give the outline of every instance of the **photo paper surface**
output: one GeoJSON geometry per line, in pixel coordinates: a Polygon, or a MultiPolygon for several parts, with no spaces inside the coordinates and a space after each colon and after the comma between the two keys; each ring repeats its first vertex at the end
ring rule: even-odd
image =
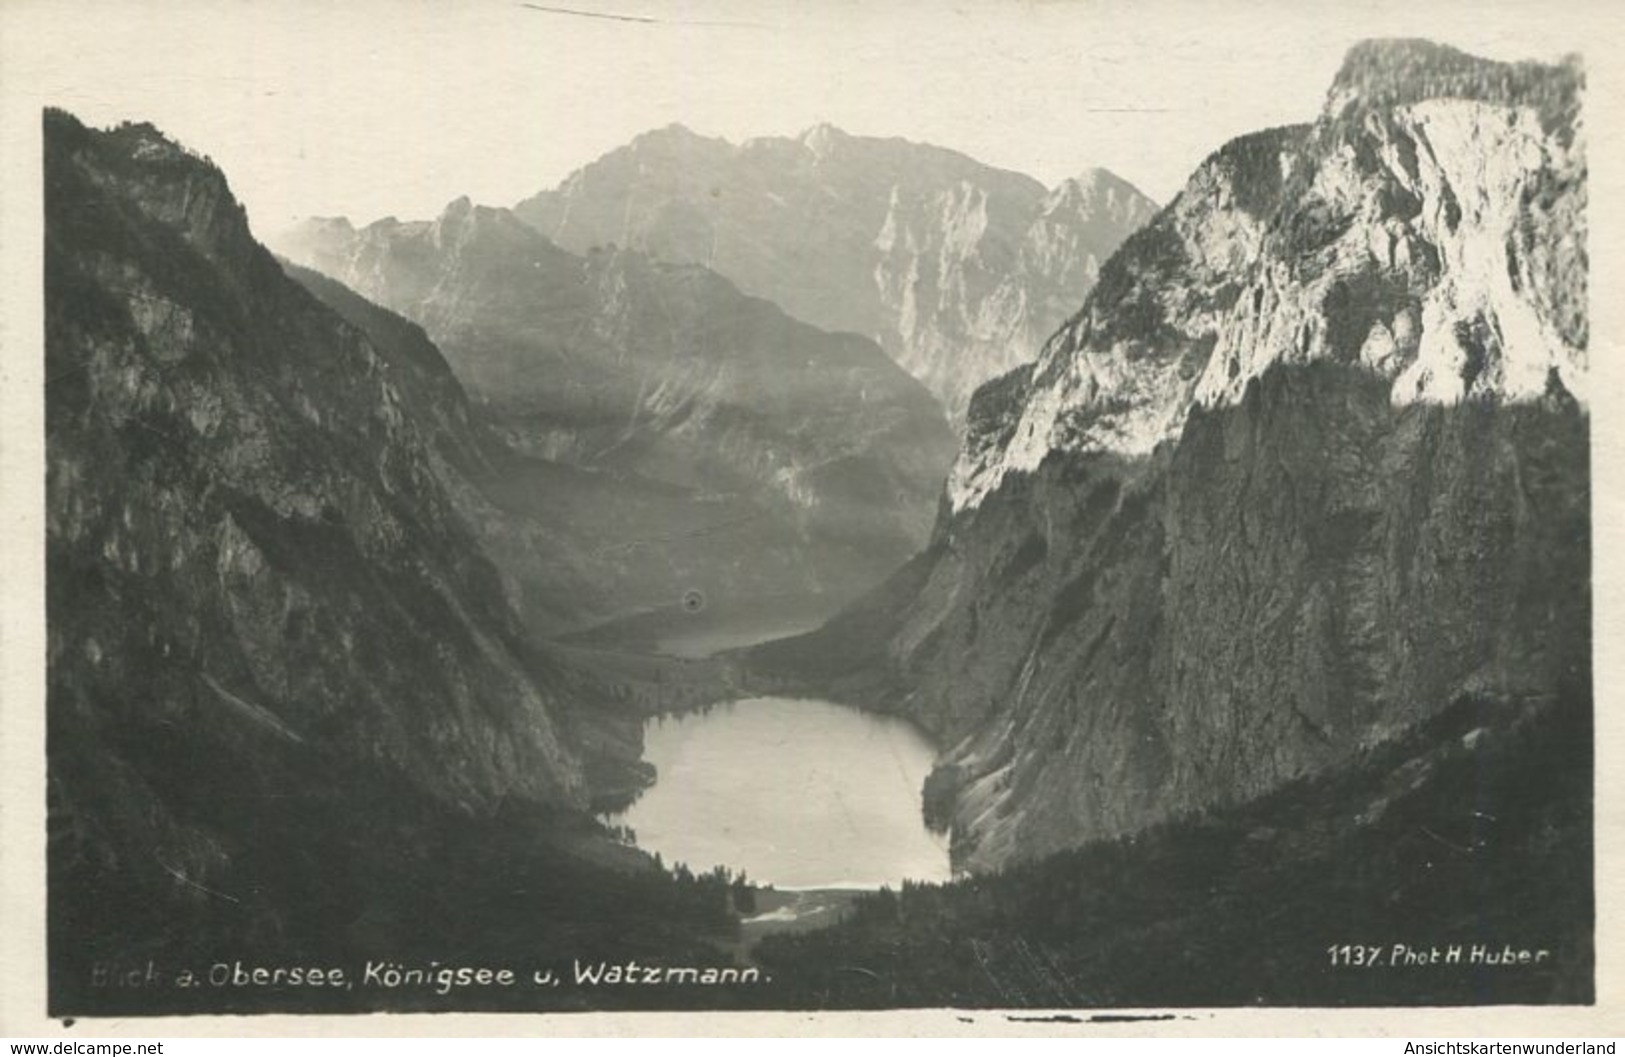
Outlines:
{"type": "Polygon", "coordinates": [[[371,1012],[549,1014],[708,1013],[720,1032],[746,1014],[954,1011],[984,1017],[1221,1017],[1224,1010],[1607,1008],[1599,967],[1603,665],[1600,514],[1611,368],[1593,360],[1594,258],[1597,70],[1584,22],[1528,6],[1379,5],[1356,17],[1319,6],[494,4],[99,8],[94,30],[22,4],[7,23],[57,46],[26,60],[6,113],[29,121],[19,178],[39,187],[25,256],[8,208],[8,266],[38,314],[31,449],[39,613],[8,612],[7,639],[39,638],[5,710],[34,717],[5,747],[35,771],[5,832],[39,853],[38,950],[23,951],[50,1018],[324,1018],[371,1012]]]}

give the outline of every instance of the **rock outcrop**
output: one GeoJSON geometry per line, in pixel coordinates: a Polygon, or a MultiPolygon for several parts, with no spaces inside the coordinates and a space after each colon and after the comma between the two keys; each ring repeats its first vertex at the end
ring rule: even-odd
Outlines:
{"type": "Polygon", "coordinates": [[[1087,294],[1104,259],[1155,212],[1155,204],[1112,173],[1094,169],[1049,191],[1030,177],[993,168],[950,150],[903,141],[852,136],[823,124],[794,139],[760,137],[736,146],[674,125],[639,137],[516,207],[517,215],[567,249],[580,253],[610,245],[635,248],[665,260],[703,264],[818,327],[869,336],[937,396],[957,424],[976,385],[1035,355],[1041,343],[1087,294]]]}

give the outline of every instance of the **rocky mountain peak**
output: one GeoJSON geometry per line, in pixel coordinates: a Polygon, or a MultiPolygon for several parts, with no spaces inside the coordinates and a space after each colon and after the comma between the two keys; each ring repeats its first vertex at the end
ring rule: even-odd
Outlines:
{"type": "Polygon", "coordinates": [[[660,159],[689,158],[697,155],[701,156],[714,151],[731,149],[731,145],[719,138],[705,136],[678,122],[674,122],[639,134],[630,141],[628,148],[632,155],[645,160],[660,159]]]}
{"type": "Polygon", "coordinates": [[[1366,90],[1371,101],[1375,101],[1380,93],[1397,91],[1405,82],[1414,82],[1418,76],[1467,72],[1497,65],[1493,61],[1474,56],[1448,45],[1424,38],[1373,38],[1358,42],[1350,48],[1332,82],[1333,90],[1359,84],[1366,90]]]}
{"type": "Polygon", "coordinates": [[[1105,168],[1091,167],[1072,177],[1064,179],[1049,192],[1044,208],[1047,214],[1058,210],[1087,211],[1106,210],[1138,215],[1141,221],[1147,220],[1155,209],[1154,203],[1125,180],[1105,168]]]}
{"type": "Polygon", "coordinates": [[[431,226],[432,236],[438,243],[451,239],[466,240],[476,237],[501,237],[504,232],[528,241],[534,234],[517,221],[509,210],[473,204],[467,196],[461,196],[447,204],[431,226]]]}
{"type": "Polygon", "coordinates": [[[675,121],[641,134],[633,139],[633,143],[681,142],[686,141],[707,141],[711,139],[696,132],[681,122],[675,121]]]}
{"type": "Polygon", "coordinates": [[[154,222],[175,228],[191,246],[219,264],[234,268],[246,266],[263,254],[250,233],[246,212],[231,193],[226,177],[208,158],[173,141],[149,123],[126,123],[105,131],[89,129],[63,110],[46,110],[45,131],[63,149],[91,156],[129,189],[131,201],[154,222]]]}
{"type": "Polygon", "coordinates": [[[1035,179],[989,166],[945,148],[892,139],[853,136],[824,122],[791,138],[754,138],[738,148],[720,140],[693,139],[680,149],[649,151],[646,143],[672,140],[667,132],[650,133],[578,170],[558,186],[517,205],[516,214],[567,250],[583,254],[610,243],[637,248],[660,260],[704,264],[746,292],[773,301],[794,317],[823,329],[856,333],[876,341],[901,366],[925,385],[957,421],[976,385],[1031,357],[1092,284],[1100,262],[1156,208],[1154,203],[1107,173],[1089,174],[1057,204],[1035,179]]]}
{"type": "Polygon", "coordinates": [[[431,230],[431,237],[436,245],[443,245],[470,237],[476,224],[475,208],[468,197],[462,196],[448,203],[433,223],[431,230]]]}
{"type": "Polygon", "coordinates": [[[298,223],[306,229],[312,232],[331,232],[335,234],[346,235],[354,234],[355,229],[352,223],[346,216],[313,216],[301,219],[298,223]]]}
{"type": "Polygon", "coordinates": [[[820,122],[804,131],[797,139],[822,162],[852,138],[846,133],[829,122],[820,122]]]}
{"type": "Polygon", "coordinates": [[[1451,47],[1423,39],[1393,38],[1363,41],[1350,49],[1330,88],[1324,112],[1328,118],[1346,117],[1358,112],[1418,103],[1429,99],[1463,99],[1504,106],[1536,107],[1547,125],[1572,124],[1578,112],[1578,94],[1583,86],[1583,70],[1578,56],[1567,56],[1555,65],[1526,61],[1508,63],[1474,56],[1451,47]]]}

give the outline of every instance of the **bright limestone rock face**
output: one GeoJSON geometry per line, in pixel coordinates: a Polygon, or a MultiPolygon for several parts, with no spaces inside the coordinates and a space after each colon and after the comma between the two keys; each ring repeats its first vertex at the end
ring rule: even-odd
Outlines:
{"type": "Polygon", "coordinates": [[[956,465],[948,490],[955,509],[973,506],[1010,472],[1031,472],[1051,450],[1145,455],[1181,431],[1191,408],[1235,405],[1255,379],[1277,364],[1357,363],[1388,383],[1394,403],[1456,404],[1474,397],[1528,400],[1558,385],[1584,402],[1586,373],[1583,129],[1577,117],[1559,130],[1540,106],[1462,95],[1415,99],[1381,108],[1362,105],[1348,86],[1373,53],[1357,51],[1332,94],[1325,119],[1312,127],[1265,132],[1233,142],[1202,166],[1167,212],[1126,251],[1106,287],[1046,346],[1026,386],[1025,408],[1003,436],[973,435],[956,465]]]}
{"type": "Polygon", "coordinates": [[[953,832],[956,864],[982,870],[1249,798],[1339,765],[1465,697],[1495,708],[1590,707],[1589,448],[1587,437],[1586,174],[1578,68],[1488,63],[1429,45],[1385,41],[1354,50],[1315,124],[1260,132],[1225,145],[1197,169],[1180,197],[1106,262],[1095,290],[1037,358],[978,390],[932,547],[883,588],[811,638],[762,651],[763,666],[805,673],[809,658],[848,656],[839,693],[914,717],[949,747],[927,788],[927,810],[953,832]]]}
{"type": "Polygon", "coordinates": [[[957,424],[976,385],[1028,359],[1090,289],[1104,259],[1155,212],[1155,204],[1111,173],[1094,169],[1049,191],[1028,177],[992,168],[954,152],[901,140],[855,137],[823,124],[796,139],[758,138],[737,146],[674,126],[645,134],[516,207],[520,217],[566,248],[581,253],[609,244],[635,248],[662,259],[703,264],[726,276],[746,292],[772,300],[795,317],[826,329],[856,332],[874,340],[937,396],[957,424]]]}

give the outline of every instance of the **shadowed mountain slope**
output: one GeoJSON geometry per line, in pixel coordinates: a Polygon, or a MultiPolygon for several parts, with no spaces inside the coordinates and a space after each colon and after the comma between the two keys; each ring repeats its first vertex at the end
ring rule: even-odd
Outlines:
{"type": "MultiPolygon", "coordinates": [[[[674,608],[691,592],[736,611],[767,607],[831,609],[882,579],[925,541],[953,446],[952,435],[927,393],[868,341],[802,324],[702,267],[664,263],[624,250],[573,257],[502,210],[475,207],[460,199],[432,223],[379,222],[358,231],[341,222],[308,222],[281,240],[287,253],[422,324],[514,456],[485,490],[508,508],[535,502],[558,510],[590,553],[578,567],[581,582],[595,582],[604,616],[674,608]]],[[[558,563],[543,543],[521,530],[495,532],[491,548],[523,593],[556,574],[558,563]]],[[[553,527],[561,520],[540,509],[534,515],[553,527]]]]}

